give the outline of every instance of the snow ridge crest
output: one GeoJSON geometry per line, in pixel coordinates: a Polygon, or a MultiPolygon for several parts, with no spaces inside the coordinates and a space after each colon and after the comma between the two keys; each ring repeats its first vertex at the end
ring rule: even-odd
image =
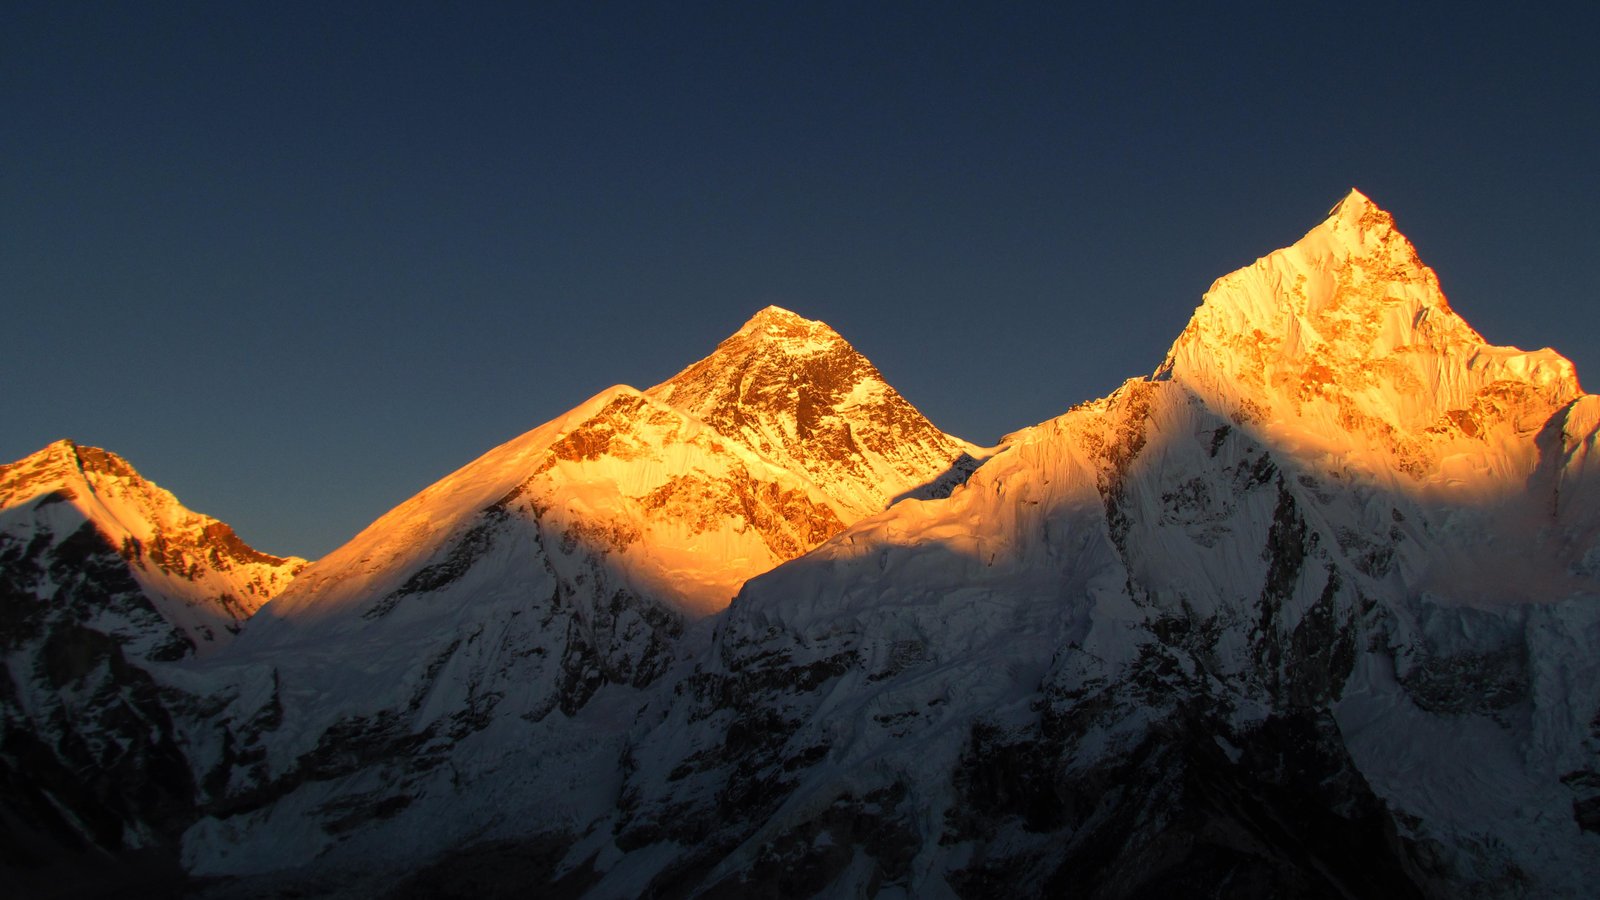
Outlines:
{"type": "Polygon", "coordinates": [[[0,469],[0,546],[32,547],[34,539],[48,539],[37,545],[54,547],[74,538],[115,556],[167,624],[181,632],[188,649],[172,651],[178,655],[209,652],[226,643],[242,621],[286,587],[306,564],[304,559],[268,555],[246,545],[226,523],[185,508],[173,494],[141,476],[126,460],[111,452],[63,439],[0,469]]]}
{"type": "Polygon", "coordinates": [[[1544,410],[1552,410],[1582,395],[1572,364],[1552,350],[1527,351],[1490,345],[1451,309],[1433,270],[1422,263],[1413,245],[1395,226],[1393,217],[1355,189],[1320,223],[1295,244],[1215,281],[1154,377],[1183,383],[1217,409],[1243,422],[1291,424],[1325,437],[1365,431],[1392,445],[1429,428],[1449,429],[1452,422],[1483,403],[1487,392],[1513,393],[1544,410]]]}

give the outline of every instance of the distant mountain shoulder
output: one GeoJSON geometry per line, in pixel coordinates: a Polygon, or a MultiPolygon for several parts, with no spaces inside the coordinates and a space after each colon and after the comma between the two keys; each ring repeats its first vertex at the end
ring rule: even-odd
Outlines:
{"type": "Polygon", "coordinates": [[[97,448],[59,441],[0,470],[0,782],[0,864],[20,895],[89,892],[134,884],[164,885],[175,876],[176,844],[197,813],[193,752],[174,714],[190,701],[168,678],[184,679],[183,665],[225,649],[246,619],[287,585],[306,561],[265,555],[245,545],[227,524],[189,510],[115,454],[97,448]]]}

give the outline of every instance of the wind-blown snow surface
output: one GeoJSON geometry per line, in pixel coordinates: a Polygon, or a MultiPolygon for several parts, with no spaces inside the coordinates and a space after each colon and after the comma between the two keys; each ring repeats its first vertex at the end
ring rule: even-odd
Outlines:
{"type": "Polygon", "coordinates": [[[1491,347],[1456,315],[1389,215],[1355,191],[1301,241],[1217,282],[1154,375],[1013,436],[974,473],[974,449],[937,432],[831,330],[778,309],[764,310],[706,359],[645,393],[619,386],[445,478],[306,571],[222,653],[161,676],[200,800],[182,844],[185,867],[223,893],[446,895],[513,886],[533,893],[600,896],[1588,896],[1600,875],[1600,492],[1591,462],[1600,409],[1558,354],[1491,347]]]}

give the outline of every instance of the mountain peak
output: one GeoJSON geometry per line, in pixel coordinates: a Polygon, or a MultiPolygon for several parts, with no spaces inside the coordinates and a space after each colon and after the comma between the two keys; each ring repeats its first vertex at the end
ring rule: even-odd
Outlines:
{"type": "Polygon", "coordinates": [[[121,572],[117,592],[132,598],[110,610],[98,608],[104,597],[73,613],[112,619],[127,612],[144,623],[123,634],[150,659],[169,660],[210,650],[226,642],[239,623],[290,582],[306,561],[262,553],[246,545],[227,524],[186,508],[170,492],[144,478],[127,461],[112,452],[63,439],[0,469],[0,551],[27,555],[40,565],[60,547],[68,547],[75,566],[89,559],[99,572],[121,572]]]}
{"type": "Polygon", "coordinates": [[[69,471],[79,468],[78,455],[78,445],[69,439],[60,439],[14,462],[0,466],[0,486],[17,479],[20,474],[27,471],[38,473],[64,474],[69,471]]]}
{"type": "Polygon", "coordinates": [[[71,439],[64,438],[55,441],[21,459],[0,468],[0,480],[4,477],[4,473],[17,471],[22,468],[40,469],[44,468],[59,469],[64,467],[79,468],[79,445],[71,439]]]}
{"type": "Polygon", "coordinates": [[[746,331],[758,327],[796,323],[801,324],[821,324],[811,320],[807,319],[788,309],[775,305],[768,305],[760,310],[747,320],[741,331],[746,331]]]}
{"type": "Polygon", "coordinates": [[[1296,424],[1297,431],[1344,442],[1355,430],[1395,447],[1408,460],[1425,454],[1406,441],[1428,429],[1449,431],[1448,423],[1489,402],[1480,394],[1512,386],[1527,393],[1530,408],[1553,408],[1580,394],[1571,364],[1551,350],[1531,352],[1490,345],[1450,308],[1433,270],[1423,264],[1409,240],[1396,227],[1392,216],[1354,189],[1299,241],[1215,281],[1155,377],[1180,381],[1220,410],[1242,420],[1296,424]]]}
{"type": "Polygon", "coordinates": [[[940,431],[886,382],[875,366],[828,325],[770,305],[753,315],[737,332],[720,343],[713,352],[645,393],[651,398],[680,409],[754,451],[824,483],[849,483],[857,495],[846,502],[859,513],[876,512],[907,488],[916,487],[929,465],[944,464],[975,448],[940,431]],[[892,486],[886,495],[872,484],[892,486]],[[864,469],[881,464],[881,472],[864,469]],[[865,458],[880,460],[868,467],[865,458]]]}
{"type": "Polygon", "coordinates": [[[20,460],[0,466],[0,508],[6,508],[51,490],[71,489],[93,474],[142,482],[136,471],[122,458],[106,450],[77,443],[69,439],[60,439],[20,460]]]}
{"type": "Polygon", "coordinates": [[[805,360],[826,356],[838,357],[843,364],[831,367],[863,371],[872,368],[838,333],[825,323],[805,318],[784,308],[769,305],[748,319],[739,330],[718,344],[711,354],[687,367],[672,378],[650,389],[647,394],[695,413],[707,394],[733,395],[746,402],[753,399],[749,388],[753,376],[762,375],[760,380],[789,383],[801,375],[796,369],[805,360]]]}
{"type": "Polygon", "coordinates": [[[1347,214],[1362,215],[1367,209],[1377,209],[1376,204],[1366,195],[1357,188],[1352,187],[1344,197],[1329,210],[1328,217],[1337,217],[1347,214]]]}
{"type": "Polygon", "coordinates": [[[776,305],[769,305],[752,316],[724,345],[742,338],[747,342],[752,340],[780,347],[789,352],[808,353],[822,346],[844,341],[835,330],[823,322],[806,318],[776,305]]]}
{"type": "Polygon", "coordinates": [[[1371,257],[1373,265],[1387,265],[1419,270],[1424,268],[1414,247],[1398,229],[1393,216],[1357,189],[1352,188],[1348,194],[1330,210],[1326,221],[1310,232],[1297,246],[1315,241],[1319,235],[1332,245],[1341,248],[1344,256],[1371,257]]]}

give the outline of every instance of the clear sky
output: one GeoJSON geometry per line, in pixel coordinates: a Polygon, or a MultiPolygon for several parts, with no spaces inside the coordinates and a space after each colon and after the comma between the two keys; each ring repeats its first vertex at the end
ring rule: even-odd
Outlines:
{"type": "Polygon", "coordinates": [[[1557,347],[1600,385],[1600,17],[1593,3],[1218,4],[940,3],[32,3],[0,4],[0,455],[15,460],[62,436],[107,448],[265,551],[319,556],[431,481],[616,382],[644,387],[669,377],[770,302],[831,323],[943,429],[979,442],[1050,417],[1155,367],[1212,280],[1302,236],[1353,185],[1394,213],[1465,318],[1495,343],[1557,347]]]}

